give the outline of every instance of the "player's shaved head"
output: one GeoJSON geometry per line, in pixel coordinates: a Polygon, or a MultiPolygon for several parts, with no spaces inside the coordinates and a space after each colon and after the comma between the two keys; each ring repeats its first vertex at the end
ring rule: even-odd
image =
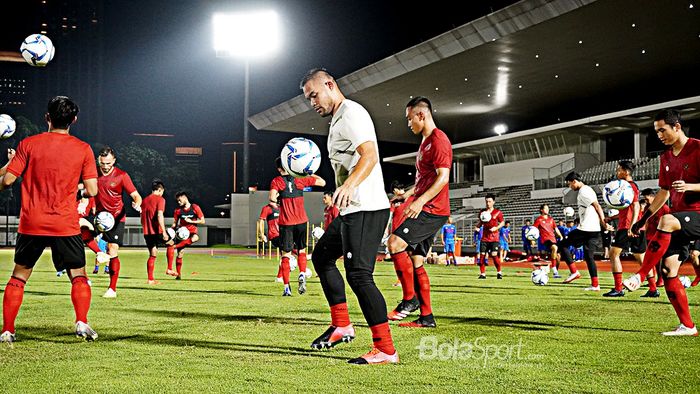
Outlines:
{"type": "Polygon", "coordinates": [[[309,81],[318,79],[322,82],[331,81],[335,81],[332,75],[324,68],[313,68],[306,73],[303,77],[300,83],[300,88],[302,91],[304,87],[309,81]]]}
{"type": "Polygon", "coordinates": [[[433,110],[432,105],[429,99],[423,96],[417,96],[412,99],[407,103],[406,107],[412,109],[421,111],[425,111],[431,115],[433,110]]]}

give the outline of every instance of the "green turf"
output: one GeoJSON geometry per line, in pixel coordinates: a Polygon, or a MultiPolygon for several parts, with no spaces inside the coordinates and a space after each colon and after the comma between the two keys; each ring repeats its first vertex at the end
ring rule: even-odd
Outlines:
{"type": "MultiPolygon", "coordinates": [[[[664,338],[658,332],[673,328],[678,322],[665,296],[655,300],[639,299],[640,291],[614,301],[582,291],[586,281],[566,286],[554,282],[544,288],[533,286],[524,269],[505,269],[506,279],[477,281],[477,268],[428,267],[438,328],[430,330],[391,328],[401,359],[400,365],[352,366],[345,361],[369,350],[371,338],[354,296],[348,291],[351,316],[357,328],[357,340],[325,352],[310,351],[309,344],[329,323],[328,309],[317,278],[311,278],[307,295],[281,298],[281,285],[274,282],[276,263],[252,258],[199,255],[186,255],[183,281],[164,276],[163,256],[157,263],[157,278],[164,283],[156,287],[145,285],[145,252],[124,251],[117,299],[102,299],[109,278],[103,274],[92,275],[93,295],[90,323],[100,336],[95,343],[85,343],[72,336],[73,315],[67,278],[56,278],[46,254],[30,279],[17,323],[17,341],[14,347],[0,346],[0,392],[229,392],[233,391],[262,392],[393,392],[401,389],[422,392],[696,392],[700,387],[697,356],[700,352],[700,338],[664,338]],[[443,358],[426,349],[422,360],[417,346],[437,342],[443,358]],[[458,352],[447,353],[455,343],[461,346],[458,352]],[[484,358],[483,346],[489,346],[489,358],[484,358]]],[[[391,263],[381,263],[375,277],[391,308],[400,298],[400,287],[392,287],[395,277],[391,263]]],[[[2,283],[10,276],[11,251],[1,251],[0,256],[2,283]]],[[[698,289],[690,289],[691,311],[698,317],[698,289]]],[[[608,274],[604,274],[602,287],[609,287],[608,274]]]]}

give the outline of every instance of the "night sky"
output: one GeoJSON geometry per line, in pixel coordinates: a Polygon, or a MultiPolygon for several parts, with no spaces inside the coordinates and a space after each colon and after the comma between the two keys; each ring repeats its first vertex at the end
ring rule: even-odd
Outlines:
{"type": "MultiPolygon", "coordinates": [[[[254,114],[301,94],[297,84],[305,71],[316,66],[324,66],[338,78],[393,54],[514,2],[510,1],[482,1],[459,5],[446,1],[420,2],[364,1],[247,1],[156,0],[152,1],[105,1],[102,22],[104,57],[102,102],[104,135],[107,143],[128,140],[134,132],[174,134],[179,145],[204,147],[205,155],[219,150],[222,141],[242,141],[243,93],[243,62],[239,60],[216,58],[212,45],[212,13],[219,11],[241,11],[257,9],[275,9],[282,19],[283,49],[271,58],[251,63],[250,114],[254,114]]],[[[251,125],[251,141],[257,143],[252,152],[251,181],[265,190],[275,172],[270,158],[276,156],[284,141],[294,136],[288,133],[258,132],[251,125]]],[[[22,1],[25,11],[17,13],[0,39],[0,50],[16,50],[25,36],[38,32],[37,14],[31,14],[41,1],[22,1]]],[[[216,177],[222,172],[212,162],[220,164],[218,155],[203,171],[213,178],[205,180],[230,192],[230,182],[216,177]]],[[[380,144],[381,156],[387,156],[415,150],[417,145],[380,144]]],[[[390,167],[385,169],[387,183],[405,169],[390,167]]],[[[331,176],[329,163],[324,163],[320,175],[331,176]]],[[[314,136],[315,140],[325,149],[324,137],[314,136]]],[[[57,47],[56,58],[61,56],[63,48],[57,47]]]]}

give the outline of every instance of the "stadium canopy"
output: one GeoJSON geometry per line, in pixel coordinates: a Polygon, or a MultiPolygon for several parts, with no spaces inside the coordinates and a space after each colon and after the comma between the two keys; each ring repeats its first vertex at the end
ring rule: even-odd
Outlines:
{"type": "MultiPolygon", "coordinates": [[[[700,94],[700,8],[687,1],[623,0],[524,0],[461,26],[338,79],[338,83],[347,97],[363,104],[373,116],[379,141],[406,142],[408,133],[404,111],[405,105],[413,95],[424,95],[432,100],[438,125],[447,132],[454,144],[456,157],[469,154],[475,143],[497,144],[504,139],[530,138],[539,133],[560,133],[564,138],[635,130],[651,126],[650,111],[661,103],[681,103],[685,119],[697,117],[700,111],[697,98],[700,94]],[[497,138],[493,130],[496,124],[506,124],[509,132],[497,138]]],[[[328,119],[320,118],[300,95],[249,118],[257,130],[271,130],[307,134],[327,134],[328,119]]]]}

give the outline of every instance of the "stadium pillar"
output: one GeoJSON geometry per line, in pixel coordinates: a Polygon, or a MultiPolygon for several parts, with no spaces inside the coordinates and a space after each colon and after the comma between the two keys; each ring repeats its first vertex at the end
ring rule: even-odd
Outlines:
{"type": "Polygon", "coordinates": [[[244,192],[248,192],[250,184],[249,183],[249,120],[248,122],[249,114],[249,60],[245,59],[245,71],[244,94],[244,114],[243,121],[244,125],[243,132],[243,174],[244,192]]]}

